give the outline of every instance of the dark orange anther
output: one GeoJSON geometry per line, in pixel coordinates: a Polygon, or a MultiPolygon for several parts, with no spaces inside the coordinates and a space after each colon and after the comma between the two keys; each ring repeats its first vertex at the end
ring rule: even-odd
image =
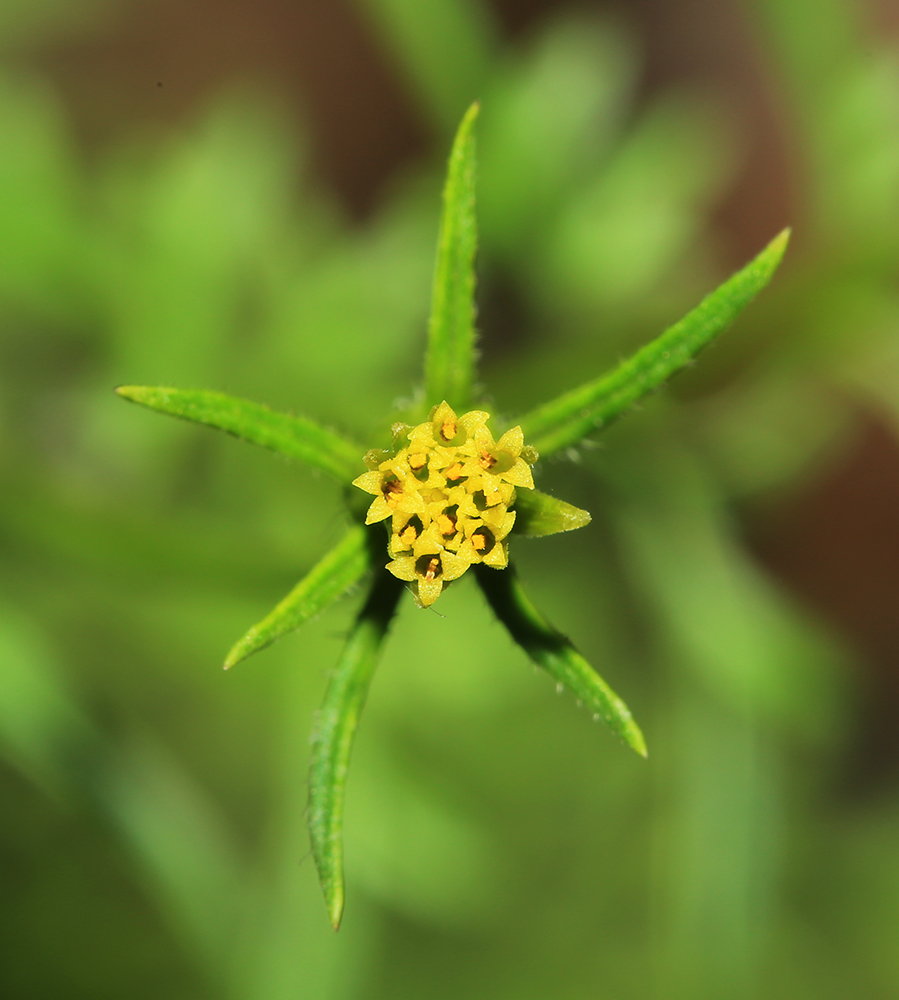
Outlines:
{"type": "Polygon", "coordinates": [[[456,420],[445,420],[441,426],[440,431],[441,436],[447,443],[456,437],[458,430],[456,420]]]}
{"type": "Polygon", "coordinates": [[[455,481],[463,477],[464,470],[461,462],[456,462],[444,471],[444,475],[447,480],[455,481]]]}
{"type": "Polygon", "coordinates": [[[390,506],[394,506],[399,502],[403,489],[402,484],[398,479],[394,479],[382,483],[382,493],[390,506]]]}
{"type": "Polygon", "coordinates": [[[480,551],[486,548],[487,544],[486,536],[482,533],[477,532],[470,537],[474,548],[480,551]]]}
{"type": "Polygon", "coordinates": [[[425,452],[416,452],[418,453],[410,454],[408,460],[410,468],[414,471],[418,471],[426,465],[427,461],[427,456],[425,452]]]}
{"type": "Polygon", "coordinates": [[[497,464],[497,459],[487,451],[485,449],[481,454],[479,461],[479,463],[483,469],[488,470],[497,464]]]}

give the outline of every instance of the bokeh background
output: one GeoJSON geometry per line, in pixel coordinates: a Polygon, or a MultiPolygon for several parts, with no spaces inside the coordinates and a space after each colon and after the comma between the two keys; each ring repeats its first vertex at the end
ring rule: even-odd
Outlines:
{"type": "Polygon", "coordinates": [[[888,1000],[899,991],[899,5],[893,0],[218,0],[1,0],[0,38],[0,991],[11,998],[235,1000],[785,998],[888,1000]],[[537,484],[593,512],[593,524],[571,536],[517,542],[515,555],[530,593],[628,701],[649,738],[650,760],[641,761],[525,662],[466,579],[441,598],[440,616],[405,605],[371,689],[348,788],[347,918],[336,936],[325,918],[304,825],[309,730],[358,595],[227,675],[219,669],[225,650],[285,593],[342,531],[340,488],[232,439],[131,407],[111,392],[121,382],[215,388],[318,417],[367,441],[419,379],[443,166],[456,122],[479,96],[482,375],[493,411],[509,416],[598,373],[675,320],[789,223],[795,239],[775,282],[698,364],[591,446],[539,470],[537,484]]]}

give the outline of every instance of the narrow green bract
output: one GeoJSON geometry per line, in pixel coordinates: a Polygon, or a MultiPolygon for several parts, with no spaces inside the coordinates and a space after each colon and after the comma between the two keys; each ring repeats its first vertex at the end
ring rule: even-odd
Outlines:
{"type": "Polygon", "coordinates": [[[475,209],[475,144],[473,130],[479,107],[476,102],[469,108],[458,130],[449,161],[447,178],[444,190],[425,367],[425,389],[427,402],[434,405],[444,399],[455,408],[467,408],[473,379],[475,344],[474,260],[477,240],[475,209]]]}
{"type": "Polygon", "coordinates": [[[249,442],[268,448],[288,457],[319,468],[344,483],[357,474],[360,464],[361,448],[335,432],[322,427],[308,419],[274,411],[261,404],[215,392],[200,390],[184,390],[166,387],[120,386],[115,390],[120,396],[155,410],[220,429],[249,442]]]}
{"type": "Polygon", "coordinates": [[[590,513],[535,489],[527,491],[518,491],[515,503],[516,520],[511,533],[530,537],[540,537],[576,529],[584,526],[592,520],[590,513]]]}
{"type": "Polygon", "coordinates": [[[644,758],[647,754],[645,740],[626,705],[594,670],[568,639],[547,622],[525,594],[512,567],[499,573],[477,566],[475,570],[478,581],[493,611],[504,624],[512,637],[531,659],[572,692],[591,712],[600,717],[633,749],[644,758]]]}
{"type": "Polygon", "coordinates": [[[367,601],[359,614],[329,683],[313,737],[312,757],[310,766],[308,819],[312,849],[329,916],[335,929],[339,928],[344,902],[342,831],[346,780],[353,741],[377,659],[404,585],[385,571],[379,570],[367,601]]]}
{"type": "Polygon", "coordinates": [[[262,621],[252,627],[247,633],[229,652],[224,665],[227,669],[256,652],[264,648],[318,614],[339,598],[357,582],[371,566],[370,548],[368,544],[368,532],[362,525],[354,525],[343,538],[296,586],[262,621]]]}
{"type": "Polygon", "coordinates": [[[656,389],[684,367],[711,341],[727,327],[768,282],[782,259],[789,237],[789,230],[784,230],[751,262],[708,296],[684,318],[637,352],[614,372],[568,392],[521,418],[520,423],[529,442],[544,457],[576,444],[590,433],[617,418],[641,398],[656,389]]]}

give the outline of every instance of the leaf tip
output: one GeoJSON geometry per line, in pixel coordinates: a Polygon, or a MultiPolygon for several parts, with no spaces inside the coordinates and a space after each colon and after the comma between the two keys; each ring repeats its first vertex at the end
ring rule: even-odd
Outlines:
{"type": "Polygon", "coordinates": [[[786,227],[769,243],[764,252],[767,257],[771,260],[773,267],[776,267],[780,262],[785,252],[791,237],[791,227],[786,227]]]}
{"type": "Polygon", "coordinates": [[[645,759],[649,756],[645,740],[641,730],[633,721],[624,734],[627,744],[639,755],[645,759]]]}
{"type": "Polygon", "coordinates": [[[114,388],[117,395],[130,401],[153,408],[157,402],[168,390],[159,387],[135,385],[121,385],[114,388]]]}
{"type": "Polygon", "coordinates": [[[571,515],[571,531],[587,525],[592,522],[592,514],[588,511],[578,508],[573,509],[577,512],[571,515]]]}
{"type": "Polygon", "coordinates": [[[226,656],[223,666],[223,670],[228,670],[235,665],[245,659],[248,654],[245,648],[244,640],[241,640],[233,646],[226,656]]]}
{"type": "Polygon", "coordinates": [[[342,920],[344,899],[342,891],[331,892],[326,901],[328,910],[329,919],[335,932],[339,930],[342,920]]]}
{"type": "Polygon", "coordinates": [[[473,136],[474,126],[480,111],[480,102],[476,99],[467,109],[461,120],[457,130],[454,142],[454,150],[458,151],[468,146],[473,140],[473,136]]]}

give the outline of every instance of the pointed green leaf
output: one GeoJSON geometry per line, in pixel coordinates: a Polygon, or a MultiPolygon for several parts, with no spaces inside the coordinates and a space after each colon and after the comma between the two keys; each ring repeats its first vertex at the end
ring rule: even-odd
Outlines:
{"type": "Polygon", "coordinates": [[[120,396],[158,411],[220,429],[242,439],[278,452],[287,457],[307,463],[328,473],[345,483],[355,477],[361,469],[363,449],[335,432],[322,427],[308,419],[274,411],[263,405],[220,393],[201,390],[184,390],[166,387],[120,386],[115,390],[120,396]]]}
{"type": "Polygon", "coordinates": [[[473,128],[480,107],[475,102],[468,110],[459,127],[450,157],[443,195],[443,205],[435,271],[425,370],[426,399],[429,404],[436,404],[445,399],[451,406],[464,408],[468,403],[474,374],[475,346],[474,260],[477,238],[475,211],[475,144],[473,128]]]}
{"type": "Polygon", "coordinates": [[[353,741],[379,652],[405,585],[385,571],[377,573],[367,601],[359,614],[329,683],[313,737],[312,756],[310,768],[308,819],[312,850],[330,918],[335,929],[339,928],[344,901],[342,833],[346,779],[353,741]]]}
{"type": "Polygon", "coordinates": [[[544,668],[559,683],[565,686],[597,716],[602,718],[629,746],[642,756],[647,754],[644,738],[626,705],[594,670],[568,639],[547,622],[525,594],[512,567],[499,571],[480,564],[473,567],[480,585],[495,614],[505,625],[511,636],[535,663],[544,668]]]}
{"type": "Polygon", "coordinates": [[[590,513],[535,489],[531,490],[518,489],[515,503],[516,518],[512,532],[531,537],[544,536],[576,529],[586,525],[592,520],[590,513]]]}
{"type": "Polygon", "coordinates": [[[576,444],[591,432],[612,422],[641,398],[661,385],[688,364],[696,354],[726,328],[769,281],[783,257],[789,237],[789,230],[784,230],[749,264],[714,291],[683,319],[641,349],[615,371],[577,388],[535,409],[520,420],[526,439],[544,457],[576,444]]]}
{"type": "Polygon", "coordinates": [[[224,665],[227,669],[282,637],[322,611],[344,594],[357,582],[372,564],[369,532],[361,525],[354,525],[335,548],[320,560],[284,599],[260,622],[252,627],[247,633],[229,652],[224,665]]]}

